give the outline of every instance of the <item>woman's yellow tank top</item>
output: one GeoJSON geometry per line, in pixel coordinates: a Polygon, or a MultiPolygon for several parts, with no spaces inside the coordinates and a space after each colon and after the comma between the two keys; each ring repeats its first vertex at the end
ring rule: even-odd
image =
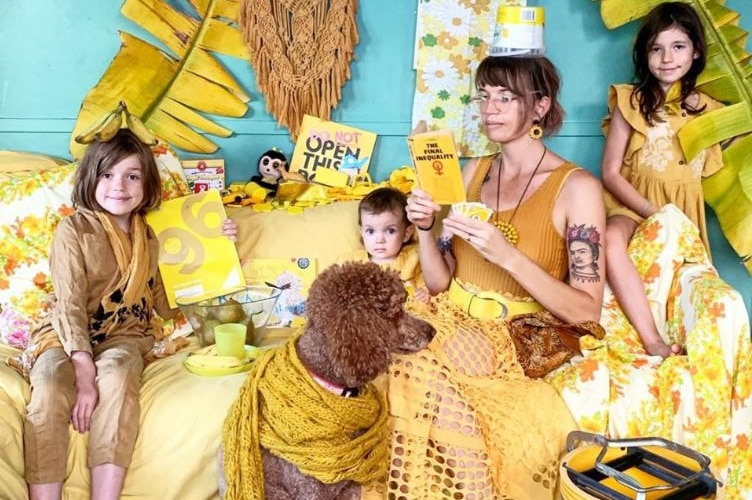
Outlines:
{"type": "MultiPolygon", "coordinates": [[[[568,257],[564,237],[557,232],[552,220],[553,207],[568,176],[579,167],[567,162],[553,171],[539,188],[529,197],[520,204],[512,222],[519,235],[517,248],[534,261],[556,279],[563,280],[568,272],[568,257]]],[[[505,270],[487,261],[469,244],[461,238],[455,237],[452,242],[457,264],[454,276],[465,282],[474,285],[480,290],[496,291],[519,298],[527,298],[531,295],[513,279],[505,270]]],[[[480,201],[482,184],[493,164],[494,154],[480,159],[477,169],[468,187],[468,201],[480,201]]],[[[512,215],[514,208],[497,212],[497,220],[508,221],[512,215]]]]}

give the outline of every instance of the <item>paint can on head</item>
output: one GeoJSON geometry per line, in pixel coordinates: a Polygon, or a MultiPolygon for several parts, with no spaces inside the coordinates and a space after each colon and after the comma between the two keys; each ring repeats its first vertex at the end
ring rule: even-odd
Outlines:
{"type": "Polygon", "coordinates": [[[544,36],[545,11],[543,7],[512,6],[502,5],[498,8],[493,40],[489,52],[490,56],[520,56],[524,57],[541,56],[545,55],[544,36]]]}

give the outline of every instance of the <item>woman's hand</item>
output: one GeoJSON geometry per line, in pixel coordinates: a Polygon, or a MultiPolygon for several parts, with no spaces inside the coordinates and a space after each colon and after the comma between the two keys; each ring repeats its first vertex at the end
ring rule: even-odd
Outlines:
{"type": "Polygon", "coordinates": [[[450,233],[465,240],[472,246],[487,260],[500,266],[499,259],[500,250],[502,251],[512,248],[501,232],[492,223],[478,220],[457,214],[450,214],[443,221],[444,228],[450,233]]]}
{"type": "Polygon", "coordinates": [[[90,353],[83,351],[74,351],[71,355],[71,360],[73,364],[75,375],[75,381],[77,392],[76,401],[73,407],[71,415],[71,422],[75,430],[81,433],[85,433],[90,429],[91,423],[91,417],[98,403],[98,391],[96,385],[96,367],[90,353]]]}
{"type": "Polygon", "coordinates": [[[221,230],[222,235],[230,239],[234,244],[237,240],[237,225],[232,219],[228,218],[224,220],[221,230]]]}
{"type": "Polygon", "coordinates": [[[439,204],[435,203],[428,193],[418,188],[414,188],[407,200],[406,211],[408,220],[416,226],[420,230],[426,231],[433,226],[436,217],[441,208],[439,204]]]}

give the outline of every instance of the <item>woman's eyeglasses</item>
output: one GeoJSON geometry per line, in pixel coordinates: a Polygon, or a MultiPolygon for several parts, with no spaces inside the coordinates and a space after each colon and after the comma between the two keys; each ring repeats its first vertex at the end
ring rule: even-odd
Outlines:
{"type": "Polygon", "coordinates": [[[502,92],[502,93],[491,95],[483,93],[477,94],[471,98],[471,102],[476,106],[482,110],[488,109],[488,106],[492,104],[494,109],[500,112],[507,110],[513,102],[519,100],[519,96],[509,92],[502,92]]]}

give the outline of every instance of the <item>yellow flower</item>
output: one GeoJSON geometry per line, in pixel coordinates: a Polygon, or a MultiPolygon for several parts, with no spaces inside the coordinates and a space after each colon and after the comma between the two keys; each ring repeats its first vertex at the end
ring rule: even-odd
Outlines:
{"type": "Polygon", "coordinates": [[[439,33],[437,37],[439,45],[447,50],[451,50],[455,46],[459,44],[456,38],[451,36],[448,32],[444,31],[439,33]]]}

